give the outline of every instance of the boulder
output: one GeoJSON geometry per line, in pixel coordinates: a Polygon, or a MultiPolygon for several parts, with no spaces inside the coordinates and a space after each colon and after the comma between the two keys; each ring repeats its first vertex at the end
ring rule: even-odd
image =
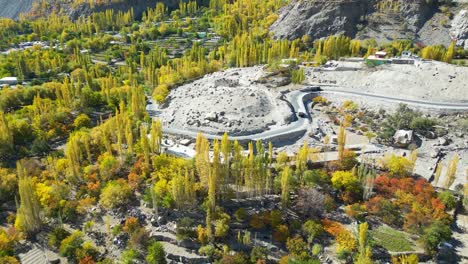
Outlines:
{"type": "Polygon", "coordinates": [[[184,146],[186,146],[190,145],[191,141],[190,139],[184,139],[179,142],[179,143],[184,146]]]}
{"type": "Polygon", "coordinates": [[[433,150],[430,154],[431,158],[437,158],[440,154],[440,150],[437,149],[433,150]]]}
{"type": "Polygon", "coordinates": [[[205,120],[212,121],[212,122],[216,122],[218,119],[218,117],[216,113],[214,112],[209,112],[211,113],[207,113],[205,117],[205,120]]]}
{"type": "Polygon", "coordinates": [[[450,145],[449,144],[449,143],[448,139],[444,137],[440,137],[439,140],[439,145],[444,146],[450,145]]]}
{"type": "Polygon", "coordinates": [[[413,142],[413,131],[411,130],[397,130],[393,137],[395,145],[399,147],[406,147],[413,142]]]}

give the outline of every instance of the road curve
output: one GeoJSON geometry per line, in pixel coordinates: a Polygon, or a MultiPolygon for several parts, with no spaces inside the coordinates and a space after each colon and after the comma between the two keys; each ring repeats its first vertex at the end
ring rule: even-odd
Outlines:
{"type": "MultiPolygon", "coordinates": [[[[364,97],[377,99],[394,103],[402,103],[417,106],[442,110],[468,111],[468,103],[457,103],[435,102],[421,100],[407,99],[367,93],[342,90],[338,88],[322,87],[319,88],[310,86],[303,89],[290,92],[290,102],[294,109],[295,113],[303,112],[304,113],[309,113],[307,104],[312,97],[321,93],[331,93],[364,97]]],[[[230,140],[237,140],[241,142],[256,141],[256,140],[271,141],[278,139],[290,140],[295,137],[303,136],[307,130],[308,126],[311,122],[311,116],[303,118],[297,116],[297,120],[285,126],[277,127],[273,127],[269,130],[259,133],[242,136],[230,136],[230,140]]],[[[199,131],[184,128],[168,127],[163,125],[163,133],[185,136],[195,138],[199,131]]],[[[152,118],[157,118],[160,112],[155,103],[148,104],[146,109],[152,118]]],[[[203,133],[209,139],[221,139],[221,135],[203,133]]]]}
{"type": "MultiPolygon", "coordinates": [[[[302,136],[307,130],[307,128],[311,121],[310,117],[301,118],[298,115],[296,120],[287,125],[279,127],[273,127],[269,130],[259,133],[242,136],[230,136],[230,140],[237,140],[241,142],[256,141],[256,140],[271,141],[281,136],[289,137],[302,136]]],[[[307,113],[306,104],[304,98],[311,95],[311,92],[298,91],[291,92],[291,103],[296,113],[300,112],[307,113]]],[[[171,127],[168,127],[163,124],[163,133],[186,136],[196,138],[199,131],[187,129],[171,127]]],[[[152,118],[157,118],[159,115],[159,111],[154,102],[148,105],[146,109],[152,118]]],[[[222,135],[210,134],[203,133],[209,139],[221,139],[222,135]]]]}

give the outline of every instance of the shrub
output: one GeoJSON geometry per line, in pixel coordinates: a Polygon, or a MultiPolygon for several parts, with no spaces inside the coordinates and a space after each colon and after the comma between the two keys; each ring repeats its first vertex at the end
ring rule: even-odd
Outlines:
{"type": "Polygon", "coordinates": [[[201,244],[204,245],[208,243],[209,239],[209,237],[206,228],[204,228],[200,225],[198,225],[197,230],[197,237],[201,244]]]}
{"type": "Polygon", "coordinates": [[[346,206],[345,211],[347,215],[351,217],[360,221],[363,221],[366,211],[366,206],[358,203],[354,203],[356,204],[353,204],[346,206]]]}
{"type": "Polygon", "coordinates": [[[166,264],[165,252],[163,247],[161,243],[155,241],[148,246],[147,251],[148,251],[147,255],[145,259],[148,264],[166,264]]]}
{"type": "Polygon", "coordinates": [[[123,230],[129,234],[131,234],[130,235],[134,233],[140,228],[140,224],[137,218],[133,217],[127,217],[125,221],[125,223],[123,227],[123,230]]]}
{"type": "Polygon", "coordinates": [[[80,231],[76,231],[61,241],[59,251],[61,256],[63,256],[67,258],[72,262],[76,260],[78,255],[77,254],[77,250],[81,248],[83,243],[84,243],[83,235],[80,231]]]}
{"type": "Polygon", "coordinates": [[[122,264],[131,264],[135,263],[139,256],[139,254],[137,250],[133,249],[127,249],[122,252],[121,261],[122,264]]]}
{"type": "Polygon", "coordinates": [[[446,190],[448,191],[444,191],[438,194],[438,197],[442,202],[448,210],[454,209],[456,205],[456,199],[453,194],[450,191],[446,190]]]}
{"type": "Polygon", "coordinates": [[[317,185],[320,185],[325,184],[329,182],[329,177],[326,172],[326,171],[321,169],[317,169],[315,170],[308,170],[304,172],[304,180],[306,184],[307,185],[313,187],[317,185]]]}
{"type": "Polygon", "coordinates": [[[286,225],[283,224],[276,227],[273,233],[273,239],[277,242],[285,242],[289,236],[289,229],[287,225],[286,225]]]}
{"type": "Polygon", "coordinates": [[[191,218],[185,217],[178,221],[176,229],[176,236],[178,240],[183,240],[195,237],[195,231],[193,228],[194,221],[191,218]]]}
{"type": "Polygon", "coordinates": [[[242,222],[246,220],[247,216],[247,212],[246,212],[245,208],[239,208],[234,214],[235,217],[238,222],[242,222]]]}
{"type": "Polygon", "coordinates": [[[269,216],[270,222],[270,224],[272,228],[274,228],[280,224],[282,223],[282,214],[281,212],[277,210],[274,210],[270,212],[270,218],[269,216]]]}
{"type": "Polygon", "coordinates": [[[352,233],[345,229],[340,223],[324,219],[323,222],[324,230],[328,233],[335,237],[336,240],[338,244],[337,251],[338,252],[342,250],[350,251],[350,252],[356,249],[357,245],[356,240],[352,234],[352,233]]]}
{"type": "Polygon", "coordinates": [[[252,263],[257,263],[258,260],[266,260],[267,258],[267,253],[268,253],[265,247],[255,246],[252,249],[250,256],[250,259],[252,263]]]}
{"type": "Polygon", "coordinates": [[[100,199],[102,206],[108,209],[112,209],[127,203],[132,194],[131,189],[128,185],[126,181],[122,180],[117,181],[112,181],[108,182],[106,186],[102,190],[101,194],[100,199]]]}
{"type": "Polygon", "coordinates": [[[449,240],[452,234],[451,230],[449,226],[437,220],[424,230],[423,236],[420,238],[427,253],[433,255],[437,253],[437,246],[442,242],[449,240]]]}
{"type": "Polygon", "coordinates": [[[228,214],[223,213],[219,219],[215,221],[215,236],[221,238],[226,236],[229,230],[229,224],[230,218],[228,214]]]}
{"type": "Polygon", "coordinates": [[[79,114],[75,119],[73,123],[73,128],[74,126],[75,130],[78,130],[82,128],[91,128],[93,125],[91,119],[85,114],[79,114]]]}
{"type": "Polygon", "coordinates": [[[322,252],[322,246],[319,244],[314,244],[312,248],[312,255],[317,256],[322,252]]]}
{"type": "Polygon", "coordinates": [[[293,238],[288,238],[286,244],[286,246],[291,256],[300,260],[304,260],[308,258],[307,248],[307,244],[300,236],[296,236],[293,238]]]}
{"type": "Polygon", "coordinates": [[[253,215],[250,221],[250,226],[254,229],[261,229],[265,227],[265,225],[263,221],[262,216],[261,218],[258,214],[254,214],[256,215],[253,215]]]}
{"type": "Polygon", "coordinates": [[[57,249],[59,248],[61,243],[64,239],[70,235],[70,233],[64,229],[62,228],[55,228],[53,231],[48,234],[48,243],[50,247],[57,249]]]}
{"type": "Polygon", "coordinates": [[[302,227],[302,231],[305,235],[306,236],[309,243],[310,243],[316,238],[320,236],[324,231],[322,224],[320,222],[312,220],[309,220],[305,222],[302,227]]]}

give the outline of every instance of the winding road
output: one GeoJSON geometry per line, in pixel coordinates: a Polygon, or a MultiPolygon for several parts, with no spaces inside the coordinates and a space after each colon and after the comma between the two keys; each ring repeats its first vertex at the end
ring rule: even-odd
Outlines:
{"type": "MultiPolygon", "coordinates": [[[[296,116],[298,112],[309,113],[308,104],[313,97],[321,93],[332,93],[353,96],[365,97],[395,103],[402,103],[414,106],[441,110],[462,111],[468,111],[468,103],[457,103],[437,102],[400,98],[374,94],[360,92],[348,91],[337,88],[309,86],[301,90],[293,91],[289,93],[289,101],[295,110],[296,116]]],[[[260,140],[267,141],[286,141],[301,137],[307,132],[307,129],[311,122],[311,115],[303,117],[297,116],[297,120],[285,126],[277,127],[271,127],[271,129],[260,133],[242,136],[230,136],[230,140],[237,140],[240,142],[244,142],[260,140]]],[[[163,132],[169,134],[178,135],[196,138],[198,131],[194,130],[171,127],[163,126],[163,132]]],[[[152,118],[157,118],[160,112],[156,105],[154,103],[147,105],[147,110],[152,118]]],[[[209,139],[221,139],[222,135],[208,134],[203,134],[209,139]]]]}

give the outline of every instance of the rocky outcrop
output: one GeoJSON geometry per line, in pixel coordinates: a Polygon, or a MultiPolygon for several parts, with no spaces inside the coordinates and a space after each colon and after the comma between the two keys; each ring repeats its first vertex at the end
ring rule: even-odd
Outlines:
{"type": "MultiPolygon", "coordinates": [[[[343,34],[352,38],[363,39],[375,39],[379,42],[385,42],[397,39],[411,39],[429,44],[447,44],[451,42],[449,36],[450,20],[443,14],[439,12],[439,8],[434,4],[428,4],[428,1],[422,0],[409,1],[403,0],[394,1],[372,0],[339,0],[335,1],[315,0],[292,0],[289,4],[279,10],[278,20],[269,28],[275,38],[282,38],[293,39],[308,35],[315,39],[323,38],[330,35],[343,34]],[[430,22],[437,17],[435,23],[430,22]],[[434,39],[439,43],[433,43],[434,39]]],[[[466,29],[468,21],[466,12],[461,12],[455,16],[452,25],[453,35],[460,39],[460,44],[464,44],[466,29]]],[[[457,13],[458,9],[454,6],[453,11],[457,13]]]]}
{"type": "Polygon", "coordinates": [[[370,7],[370,2],[365,0],[351,1],[341,1],[337,2],[333,1],[294,0],[293,0],[290,4],[280,9],[277,21],[272,25],[270,29],[274,36],[278,38],[282,38],[293,39],[302,37],[304,35],[308,35],[315,39],[325,37],[331,34],[342,34],[350,36],[354,36],[357,32],[357,26],[361,17],[367,13],[370,7]]]}
{"type": "Polygon", "coordinates": [[[463,49],[468,49],[468,9],[463,9],[458,12],[455,16],[451,24],[451,28],[450,33],[451,37],[457,41],[457,45],[463,47],[465,48],[463,49]]]}
{"type": "Polygon", "coordinates": [[[90,8],[88,4],[83,4],[75,8],[69,8],[66,12],[74,21],[80,17],[89,15],[94,12],[102,12],[109,9],[113,9],[115,11],[120,11],[125,12],[133,8],[133,11],[136,18],[140,17],[147,8],[154,8],[158,2],[163,2],[168,8],[172,9],[178,7],[179,0],[127,0],[123,0],[119,2],[112,2],[108,4],[100,5],[93,8],[90,8]]]}
{"type": "Polygon", "coordinates": [[[4,17],[16,19],[19,15],[21,13],[28,12],[30,9],[34,0],[0,0],[0,17],[4,17]]]}
{"type": "MultiPolygon", "coordinates": [[[[61,1],[51,0],[45,0],[50,4],[46,5],[46,10],[42,10],[42,5],[32,5],[33,2],[41,2],[38,0],[20,0],[16,1],[6,0],[0,0],[0,17],[7,17],[15,19],[18,18],[21,13],[28,13],[33,18],[53,13],[60,13],[68,16],[73,20],[92,14],[94,12],[102,12],[109,9],[125,12],[133,8],[135,17],[139,18],[146,9],[155,7],[158,2],[162,2],[170,9],[174,9],[178,7],[180,0],[124,0],[114,1],[108,0],[101,4],[91,8],[87,2],[77,5],[73,4],[73,0],[65,0],[61,1]]],[[[189,0],[181,0],[185,2],[189,0]]]]}

